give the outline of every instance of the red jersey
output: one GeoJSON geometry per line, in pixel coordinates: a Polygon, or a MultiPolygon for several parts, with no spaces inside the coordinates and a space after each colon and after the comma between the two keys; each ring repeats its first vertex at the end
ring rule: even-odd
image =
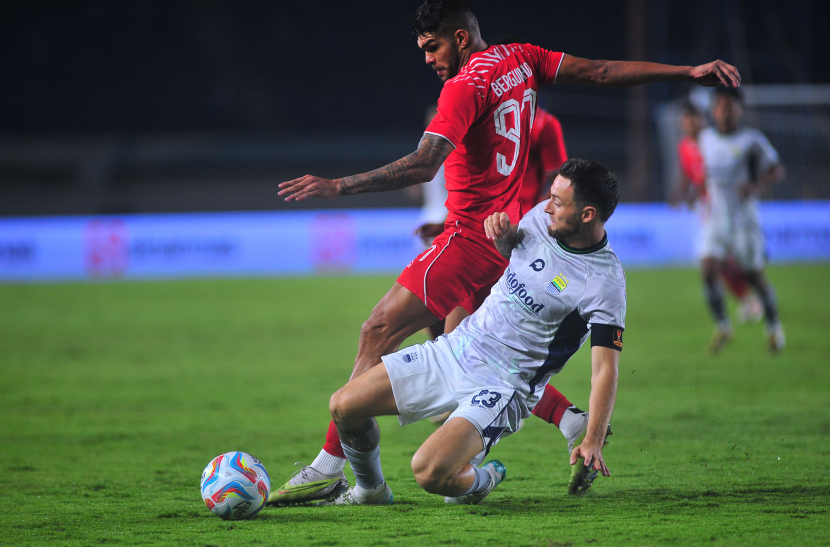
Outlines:
{"type": "Polygon", "coordinates": [[[519,196],[524,214],[539,203],[546,182],[545,173],[559,169],[567,159],[567,154],[561,124],[557,118],[541,108],[537,108],[536,114],[530,137],[530,147],[527,165],[519,196]]]}
{"type": "Polygon", "coordinates": [[[456,148],[444,162],[447,191],[448,222],[460,218],[469,220],[483,233],[483,219],[497,211],[507,212],[514,225],[522,215],[519,194],[528,159],[531,130],[536,112],[536,94],[540,85],[554,82],[564,53],[550,51],[528,44],[493,45],[483,52],[475,53],[455,77],[446,82],[439,98],[437,114],[425,132],[439,135],[450,141],[456,148]]]}
{"type": "Polygon", "coordinates": [[[686,136],[680,142],[678,146],[678,152],[680,167],[684,176],[689,179],[694,186],[702,190],[705,190],[705,168],[703,159],[696,142],[692,137],[686,136]]]}

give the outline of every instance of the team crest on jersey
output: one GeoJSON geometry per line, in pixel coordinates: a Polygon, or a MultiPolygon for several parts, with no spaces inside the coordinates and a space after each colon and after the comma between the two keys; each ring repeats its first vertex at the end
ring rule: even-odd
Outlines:
{"type": "Polygon", "coordinates": [[[555,296],[559,295],[567,287],[569,282],[563,273],[561,273],[553,279],[547,286],[547,292],[555,296]]]}

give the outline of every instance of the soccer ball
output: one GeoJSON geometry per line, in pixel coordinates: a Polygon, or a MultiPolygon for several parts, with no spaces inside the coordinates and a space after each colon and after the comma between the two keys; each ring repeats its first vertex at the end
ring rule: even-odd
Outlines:
{"type": "Polygon", "coordinates": [[[219,455],[210,462],[202,473],[201,482],[201,490],[202,498],[210,511],[225,520],[239,520],[253,517],[264,507],[270,492],[270,479],[266,470],[259,460],[246,453],[237,451],[219,455]]]}

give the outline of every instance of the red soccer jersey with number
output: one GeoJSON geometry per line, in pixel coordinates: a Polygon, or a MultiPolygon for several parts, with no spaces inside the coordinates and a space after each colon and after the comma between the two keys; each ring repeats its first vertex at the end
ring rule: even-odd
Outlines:
{"type": "Polygon", "coordinates": [[[524,214],[540,202],[543,190],[547,182],[544,174],[558,169],[567,160],[567,156],[561,124],[557,118],[543,109],[538,107],[531,132],[529,156],[519,198],[524,214]]]}
{"type": "Polygon", "coordinates": [[[456,147],[445,161],[448,220],[469,219],[483,232],[482,221],[496,211],[506,212],[515,225],[522,215],[519,194],[527,163],[531,131],[536,111],[536,94],[540,85],[554,82],[564,53],[550,51],[528,44],[493,45],[483,52],[475,53],[457,75],[445,83],[438,102],[438,113],[425,131],[446,138],[456,147]]]}

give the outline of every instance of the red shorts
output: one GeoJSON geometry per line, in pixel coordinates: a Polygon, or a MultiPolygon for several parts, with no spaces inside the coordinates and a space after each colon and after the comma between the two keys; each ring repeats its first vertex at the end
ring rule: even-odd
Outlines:
{"type": "Polygon", "coordinates": [[[489,294],[491,288],[503,273],[509,261],[502,257],[495,248],[493,242],[487,239],[481,224],[464,218],[446,222],[444,232],[434,239],[432,246],[409,263],[396,281],[421,299],[430,311],[439,319],[443,319],[456,307],[461,306],[471,315],[480,306],[489,294]]]}

